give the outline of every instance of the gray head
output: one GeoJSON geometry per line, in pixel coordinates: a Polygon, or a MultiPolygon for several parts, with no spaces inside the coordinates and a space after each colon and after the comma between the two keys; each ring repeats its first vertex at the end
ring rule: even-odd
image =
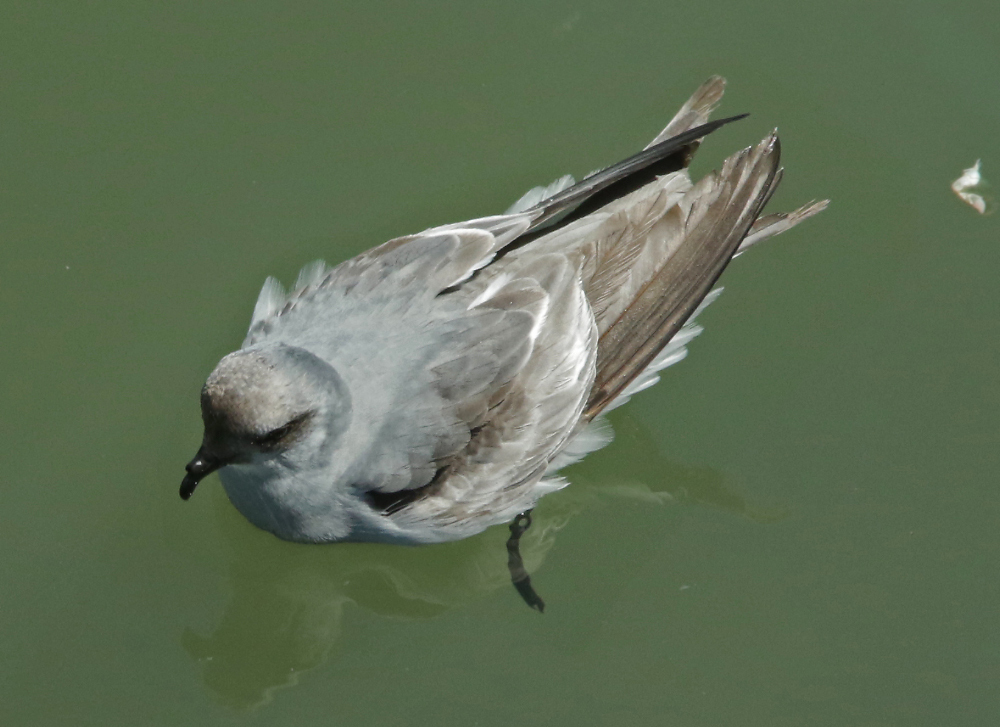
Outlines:
{"type": "Polygon", "coordinates": [[[326,451],[346,428],[350,417],[350,396],[341,378],[331,366],[304,349],[283,344],[265,344],[232,353],[223,358],[208,378],[201,394],[201,407],[205,430],[201,447],[195,457],[186,467],[187,472],[179,493],[184,500],[188,499],[202,478],[228,464],[243,464],[288,456],[307,443],[312,454],[326,451]]]}

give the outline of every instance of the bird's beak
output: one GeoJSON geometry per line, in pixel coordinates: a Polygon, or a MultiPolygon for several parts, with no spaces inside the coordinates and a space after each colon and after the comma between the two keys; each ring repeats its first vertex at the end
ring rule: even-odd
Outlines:
{"type": "Polygon", "coordinates": [[[180,487],[180,497],[184,500],[188,500],[201,480],[208,475],[222,467],[226,463],[208,452],[203,444],[194,458],[185,467],[188,474],[184,477],[180,487]]]}

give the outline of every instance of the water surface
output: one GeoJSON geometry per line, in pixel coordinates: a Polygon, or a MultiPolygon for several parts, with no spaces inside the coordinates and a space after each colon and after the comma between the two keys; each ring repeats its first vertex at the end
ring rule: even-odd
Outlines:
{"type": "Polygon", "coordinates": [[[981,217],[951,194],[948,184],[980,156],[986,177],[1000,178],[1000,11],[994,3],[718,3],[606,2],[405,4],[108,2],[50,5],[8,1],[0,11],[0,244],[2,503],[0,507],[0,713],[4,724],[285,725],[984,725],[996,720],[1000,663],[996,616],[1000,546],[997,437],[1000,432],[1000,217],[981,217]],[[612,417],[618,440],[569,472],[574,486],[543,501],[524,551],[548,610],[542,617],[524,606],[506,580],[503,527],[464,542],[429,548],[293,546],[251,528],[230,506],[213,476],[187,504],[176,497],[182,469],[200,440],[197,390],[219,357],[240,344],[258,288],[268,273],[290,282],[299,266],[318,257],[335,263],[393,236],[503,209],[530,186],[611,163],[645,145],[697,85],[715,72],[731,80],[723,111],[753,116],[711,136],[694,166],[700,174],[780,125],[787,174],[774,209],[832,197],[828,212],[734,263],[687,361],[612,417]]]}

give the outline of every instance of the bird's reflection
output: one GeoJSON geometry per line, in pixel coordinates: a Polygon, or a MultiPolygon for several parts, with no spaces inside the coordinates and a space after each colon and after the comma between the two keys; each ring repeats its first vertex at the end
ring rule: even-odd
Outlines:
{"type": "MultiPolygon", "coordinates": [[[[220,496],[216,500],[220,530],[231,546],[232,597],[217,626],[206,636],[187,629],[182,637],[184,649],[201,666],[206,686],[223,701],[236,709],[251,709],[269,701],[275,690],[296,684],[300,674],[323,663],[337,643],[348,603],[387,616],[417,619],[430,617],[499,589],[512,589],[505,545],[507,528],[497,527],[475,537],[458,542],[417,548],[374,544],[302,545],[287,544],[251,529],[220,496]]],[[[527,571],[534,574],[554,544],[557,532],[577,513],[599,498],[624,497],[657,503],[696,502],[764,521],[780,518],[781,514],[757,510],[723,485],[723,476],[714,470],[674,464],[661,457],[645,431],[627,416],[616,419],[617,441],[611,451],[590,455],[588,462],[567,472],[574,485],[544,499],[532,515],[533,523],[521,538],[521,551],[527,571]]],[[[510,607],[528,609],[514,595],[510,607]]],[[[535,584],[544,594],[544,581],[535,584]]]]}

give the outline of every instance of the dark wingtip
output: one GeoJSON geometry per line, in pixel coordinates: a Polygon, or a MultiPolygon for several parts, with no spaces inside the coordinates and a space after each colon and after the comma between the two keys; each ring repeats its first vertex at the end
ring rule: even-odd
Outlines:
{"type": "Polygon", "coordinates": [[[574,185],[538,203],[535,207],[542,211],[527,232],[518,238],[515,246],[520,246],[544,234],[578,219],[649,182],[654,178],[687,167],[692,151],[704,137],[725,125],[749,117],[748,113],[707,122],[657,143],[626,159],[590,175],[574,185]],[[557,222],[550,224],[553,219],[564,214],[557,222]]]}

